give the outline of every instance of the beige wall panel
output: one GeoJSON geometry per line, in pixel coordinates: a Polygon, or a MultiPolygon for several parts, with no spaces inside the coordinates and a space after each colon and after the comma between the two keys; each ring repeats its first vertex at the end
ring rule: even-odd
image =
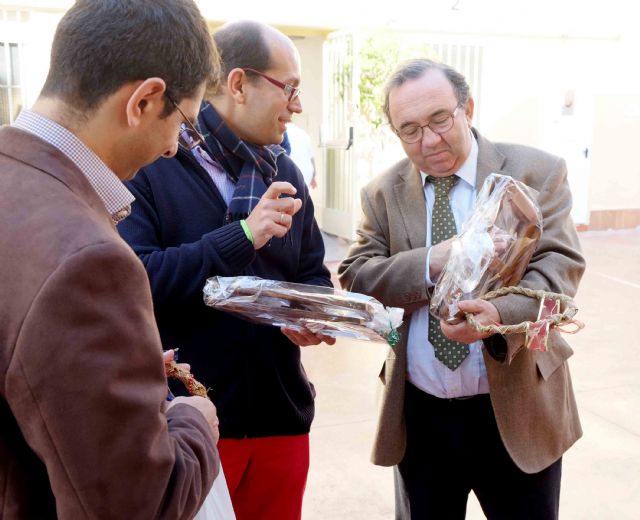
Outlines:
{"type": "Polygon", "coordinates": [[[610,94],[597,96],[595,100],[595,117],[593,155],[592,155],[594,178],[591,186],[590,207],[592,211],[636,208],[640,207],[640,163],[638,151],[640,144],[640,92],[635,95],[610,94]]]}

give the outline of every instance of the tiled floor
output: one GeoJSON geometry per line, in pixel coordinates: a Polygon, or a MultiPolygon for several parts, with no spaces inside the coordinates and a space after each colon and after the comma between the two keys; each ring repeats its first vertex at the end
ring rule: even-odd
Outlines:
{"type": "MultiPolygon", "coordinates": [[[[570,520],[637,520],[640,516],[640,338],[640,230],[619,232],[594,232],[581,234],[581,239],[588,265],[576,302],[580,308],[579,318],[586,323],[586,328],[569,339],[575,351],[570,363],[585,436],[564,456],[561,517],[570,520]]],[[[304,520],[373,520],[393,518],[393,487],[391,469],[373,466],[368,460],[376,418],[376,379],[386,350],[383,344],[340,340],[334,347],[321,346],[304,348],[303,361],[318,393],[316,418],[311,433],[312,457],[303,515],[304,520]]],[[[328,265],[333,268],[344,255],[348,244],[333,237],[326,237],[328,265]]],[[[473,496],[469,500],[468,519],[473,520],[485,518],[473,496]]]]}

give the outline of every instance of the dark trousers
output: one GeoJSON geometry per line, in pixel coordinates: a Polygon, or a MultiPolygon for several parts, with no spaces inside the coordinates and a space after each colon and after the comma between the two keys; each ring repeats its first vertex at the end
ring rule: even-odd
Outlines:
{"type": "Polygon", "coordinates": [[[395,469],[396,519],[409,520],[461,520],[465,518],[468,494],[473,489],[488,520],[553,520],[558,518],[561,471],[561,459],[539,473],[527,475],[515,465],[503,446],[497,427],[489,396],[481,395],[469,399],[457,400],[440,399],[425,393],[407,382],[405,402],[405,414],[407,433],[407,450],[404,458],[395,469]]]}

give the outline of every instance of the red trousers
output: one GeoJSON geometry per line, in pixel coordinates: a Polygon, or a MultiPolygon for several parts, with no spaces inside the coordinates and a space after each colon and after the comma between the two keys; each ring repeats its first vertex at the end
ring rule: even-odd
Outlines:
{"type": "Polygon", "coordinates": [[[238,440],[232,439],[221,439],[217,445],[237,520],[301,520],[303,494],[305,489],[309,465],[309,434],[304,435],[264,437],[238,440]]]}

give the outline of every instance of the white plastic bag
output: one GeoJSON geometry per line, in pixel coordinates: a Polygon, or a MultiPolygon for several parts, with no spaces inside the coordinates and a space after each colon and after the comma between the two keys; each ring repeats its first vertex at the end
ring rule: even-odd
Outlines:
{"type": "Polygon", "coordinates": [[[453,241],[449,258],[435,286],[431,300],[430,313],[439,319],[456,320],[461,316],[458,303],[461,299],[476,298],[502,287],[516,285],[523,275],[536,248],[542,232],[542,216],[537,201],[538,192],[509,176],[492,173],[487,178],[478,194],[474,210],[462,225],[461,232],[453,241]]]}
{"type": "Polygon", "coordinates": [[[201,508],[194,518],[194,520],[236,520],[229,492],[223,470],[221,465],[220,471],[214,482],[212,487],[201,508]]]}
{"type": "Polygon", "coordinates": [[[326,287],[271,280],[250,276],[226,277],[217,276],[208,279],[203,290],[205,304],[216,309],[232,313],[253,322],[298,330],[306,329],[332,337],[342,336],[356,339],[376,341],[387,341],[392,347],[398,340],[397,328],[402,324],[403,309],[384,306],[377,300],[367,295],[326,287]]]}

